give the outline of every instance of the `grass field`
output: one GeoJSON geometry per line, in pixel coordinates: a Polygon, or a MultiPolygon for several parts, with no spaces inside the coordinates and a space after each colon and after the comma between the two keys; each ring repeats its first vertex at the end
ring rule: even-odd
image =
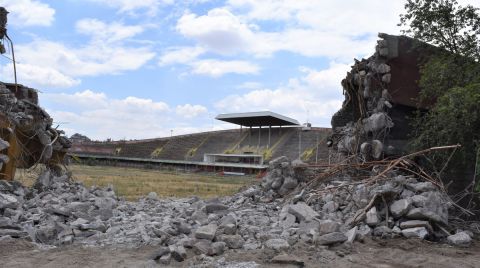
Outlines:
{"type": "MultiPolygon", "coordinates": [[[[106,186],[112,184],[118,196],[122,196],[129,200],[135,200],[151,192],[155,192],[162,197],[186,197],[195,195],[200,197],[207,198],[229,195],[233,194],[242,187],[253,183],[256,181],[255,177],[247,176],[232,177],[228,176],[220,176],[213,174],[179,173],[155,170],[130,168],[102,166],[70,165],[69,168],[72,172],[74,179],[82,182],[87,186],[106,186]]],[[[32,185],[38,173],[34,171],[28,173],[21,170],[17,174],[16,179],[23,182],[26,185],[32,185]]]]}

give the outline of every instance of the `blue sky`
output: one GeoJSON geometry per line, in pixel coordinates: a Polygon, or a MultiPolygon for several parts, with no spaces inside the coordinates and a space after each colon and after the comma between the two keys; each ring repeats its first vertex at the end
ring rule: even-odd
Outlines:
{"type": "MultiPolygon", "coordinates": [[[[340,1],[306,0],[187,0],[183,1],[163,0],[0,0],[0,4],[10,10],[8,32],[15,44],[19,82],[40,90],[40,102],[69,135],[78,132],[95,139],[130,139],[169,136],[172,129],[174,134],[180,134],[237,127],[212,120],[217,113],[269,110],[287,115],[303,122],[309,121],[315,126],[330,127],[330,116],[340,107],[343,98],[340,83],[355,58],[365,57],[373,53],[378,31],[399,34],[398,17],[403,9],[404,0],[346,0],[340,1]]],[[[3,56],[0,60],[0,81],[13,81],[11,62],[3,56]]],[[[479,6],[479,0],[460,1],[479,6]]]]}

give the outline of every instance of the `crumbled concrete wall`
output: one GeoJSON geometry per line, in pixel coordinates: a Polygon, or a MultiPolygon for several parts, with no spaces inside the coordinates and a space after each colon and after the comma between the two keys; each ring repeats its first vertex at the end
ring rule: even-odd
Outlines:
{"type": "Polygon", "coordinates": [[[418,81],[420,77],[418,66],[421,56],[430,55],[435,48],[403,36],[393,36],[385,34],[379,34],[380,39],[377,43],[375,53],[368,59],[356,60],[350,71],[342,82],[345,98],[342,108],[333,116],[331,122],[333,130],[332,143],[339,153],[346,154],[360,154],[366,159],[378,159],[383,157],[387,154],[401,154],[404,148],[410,131],[409,118],[418,106],[415,101],[419,93],[418,81]]]}

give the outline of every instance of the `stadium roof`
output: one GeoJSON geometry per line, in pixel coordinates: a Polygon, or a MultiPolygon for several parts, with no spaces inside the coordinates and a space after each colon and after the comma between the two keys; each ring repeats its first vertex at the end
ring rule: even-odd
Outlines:
{"type": "Polygon", "coordinates": [[[237,113],[223,114],[219,114],[215,119],[219,120],[239,125],[248,127],[255,126],[290,126],[299,125],[299,122],[296,120],[273,112],[267,111],[262,111],[260,112],[237,113]]]}

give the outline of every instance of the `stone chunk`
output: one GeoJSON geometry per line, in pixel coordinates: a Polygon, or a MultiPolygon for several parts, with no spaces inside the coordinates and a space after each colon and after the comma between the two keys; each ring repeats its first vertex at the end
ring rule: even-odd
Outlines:
{"type": "Polygon", "coordinates": [[[466,232],[460,232],[456,234],[448,236],[447,239],[448,243],[452,245],[462,247],[466,247],[470,246],[472,239],[466,232]]]}
{"type": "Polygon", "coordinates": [[[200,239],[204,239],[212,241],[214,239],[217,229],[218,228],[216,224],[207,224],[209,225],[202,226],[198,228],[195,232],[195,238],[200,239]]]}
{"type": "Polygon", "coordinates": [[[446,226],[446,220],[436,213],[427,209],[423,208],[412,208],[406,215],[406,217],[410,219],[423,220],[429,220],[445,224],[446,226]]]}
{"type": "Polygon", "coordinates": [[[416,238],[425,239],[425,238],[428,234],[428,232],[426,228],[424,227],[415,227],[413,228],[403,229],[402,232],[403,236],[407,237],[408,238],[416,238]]]}
{"type": "Polygon", "coordinates": [[[217,211],[220,211],[227,210],[229,207],[220,203],[207,203],[205,208],[207,213],[213,213],[217,211]]]}
{"type": "Polygon", "coordinates": [[[372,227],[378,225],[380,221],[380,220],[378,216],[376,207],[374,205],[366,214],[366,224],[367,224],[372,227]]]}
{"type": "Polygon", "coordinates": [[[347,243],[353,243],[355,240],[357,234],[358,228],[358,226],[355,226],[345,233],[345,234],[347,238],[346,244],[347,243]]]}
{"type": "Polygon", "coordinates": [[[265,247],[271,249],[278,251],[284,250],[289,248],[290,246],[286,240],[276,238],[278,239],[270,239],[265,242],[265,247]]]}
{"type": "Polygon", "coordinates": [[[414,192],[423,192],[432,191],[436,190],[436,187],[430,182],[421,182],[417,183],[409,183],[405,185],[406,188],[414,192]]]}
{"type": "Polygon", "coordinates": [[[220,236],[219,240],[225,242],[227,247],[228,246],[231,249],[237,249],[242,248],[245,243],[244,239],[239,235],[223,235],[221,236],[220,236]]]}
{"type": "Polygon", "coordinates": [[[161,258],[163,256],[170,253],[170,252],[169,248],[166,247],[162,247],[160,248],[153,253],[150,257],[150,259],[157,260],[161,258]]]}
{"type": "Polygon", "coordinates": [[[341,225],[337,222],[329,220],[323,220],[325,221],[321,221],[319,227],[319,234],[321,235],[330,233],[339,231],[340,226],[341,225]]]}
{"type": "Polygon", "coordinates": [[[346,241],[347,241],[347,236],[340,232],[334,232],[332,233],[326,234],[319,237],[318,238],[316,242],[320,245],[330,245],[338,243],[342,243],[346,241]]]}
{"type": "Polygon", "coordinates": [[[173,246],[173,245],[169,247],[170,253],[173,259],[174,258],[176,261],[180,262],[184,261],[186,259],[187,255],[185,248],[182,246],[173,246]]]}
{"type": "Polygon", "coordinates": [[[225,242],[214,242],[211,247],[211,251],[208,252],[209,257],[210,256],[219,255],[223,254],[225,250],[226,244],[225,242]]]}
{"type": "Polygon", "coordinates": [[[11,208],[16,208],[19,206],[19,202],[15,196],[7,194],[4,194],[0,193],[0,209],[11,208]]]}
{"type": "Polygon", "coordinates": [[[401,229],[405,229],[419,227],[424,227],[428,229],[426,230],[432,230],[432,228],[428,221],[415,220],[411,220],[409,221],[405,221],[400,223],[400,227],[401,229]]]}
{"type": "Polygon", "coordinates": [[[392,214],[395,218],[399,218],[408,212],[410,208],[412,203],[410,200],[406,199],[402,199],[394,202],[390,205],[390,210],[392,214]]]}
{"type": "Polygon", "coordinates": [[[320,215],[309,206],[306,203],[302,202],[297,202],[299,203],[293,205],[289,205],[288,212],[293,215],[300,221],[309,221],[319,216],[320,215]]]}
{"type": "Polygon", "coordinates": [[[198,255],[204,254],[207,255],[210,251],[214,250],[212,248],[212,244],[210,241],[206,240],[200,240],[194,244],[192,248],[193,248],[194,253],[198,255]]]}

